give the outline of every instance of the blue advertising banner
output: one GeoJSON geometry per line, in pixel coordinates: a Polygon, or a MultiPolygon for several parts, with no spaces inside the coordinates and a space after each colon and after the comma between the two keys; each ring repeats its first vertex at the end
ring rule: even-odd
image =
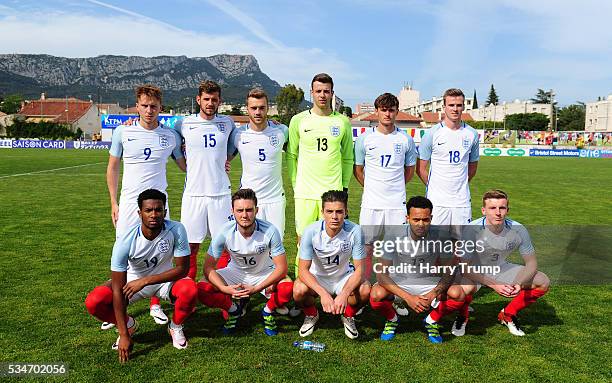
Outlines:
{"type": "Polygon", "coordinates": [[[577,149],[533,149],[533,148],[529,150],[529,156],[557,157],[579,157],[581,152],[577,149]]]}
{"type": "Polygon", "coordinates": [[[55,149],[66,149],[66,142],[62,140],[12,140],[12,148],[34,148],[55,149]]]}
{"type": "MultiPolygon", "coordinates": [[[[100,116],[102,129],[113,129],[121,125],[132,125],[136,123],[140,117],[137,115],[114,115],[104,114],[100,116]]],[[[158,118],[159,122],[165,126],[173,128],[176,122],[182,116],[160,115],[158,118]]]]}
{"type": "Polygon", "coordinates": [[[612,150],[604,149],[581,149],[580,152],[580,157],[583,158],[612,158],[612,150]]]}
{"type": "Polygon", "coordinates": [[[96,141],[90,141],[84,140],[86,141],[66,141],[66,149],[80,149],[84,150],[91,149],[105,150],[109,150],[112,142],[96,141]]]}

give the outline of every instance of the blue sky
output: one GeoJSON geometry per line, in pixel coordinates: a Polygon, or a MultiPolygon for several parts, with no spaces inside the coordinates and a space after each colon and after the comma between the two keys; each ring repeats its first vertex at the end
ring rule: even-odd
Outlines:
{"type": "Polygon", "coordinates": [[[306,90],[313,75],[319,72],[328,72],[335,78],[336,92],[350,107],[361,101],[371,102],[382,92],[398,93],[404,83],[410,83],[421,92],[421,100],[439,96],[447,87],[461,87],[469,96],[476,89],[480,104],[485,101],[490,85],[494,84],[501,101],[531,98],[538,88],[554,89],[560,104],[565,105],[578,101],[593,101],[612,92],[612,30],[609,18],[612,13],[612,2],[601,0],[562,1],[476,0],[449,1],[385,0],[270,1],[222,0],[128,1],[64,0],[0,0],[0,53],[41,53],[71,57],[88,57],[103,54],[141,55],[146,56],[167,55],[206,56],[222,53],[254,55],[265,73],[281,84],[294,83],[306,90]]]}

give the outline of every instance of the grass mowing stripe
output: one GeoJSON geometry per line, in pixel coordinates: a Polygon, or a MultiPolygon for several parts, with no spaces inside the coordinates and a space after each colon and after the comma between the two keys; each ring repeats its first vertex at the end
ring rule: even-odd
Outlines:
{"type": "Polygon", "coordinates": [[[0,176],[0,179],[4,178],[17,177],[23,176],[34,175],[42,173],[51,172],[62,170],[77,168],[90,166],[97,165],[105,163],[106,162],[96,162],[98,163],[93,163],[77,165],[65,167],[50,169],[43,170],[31,172],[15,174],[12,174],[0,176]]]}

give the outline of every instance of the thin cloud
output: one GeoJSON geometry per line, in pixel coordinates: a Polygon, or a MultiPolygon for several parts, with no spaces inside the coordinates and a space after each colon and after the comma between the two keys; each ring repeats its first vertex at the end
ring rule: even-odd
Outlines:
{"type": "Polygon", "coordinates": [[[266,42],[276,49],[282,49],[285,47],[280,42],[270,36],[264,26],[232,4],[225,0],[207,0],[209,4],[217,8],[240,23],[245,28],[260,39],[266,42]]]}
{"type": "Polygon", "coordinates": [[[114,6],[110,4],[95,0],[85,0],[90,3],[98,5],[127,15],[151,22],[157,24],[162,25],[170,29],[180,32],[187,32],[182,29],[175,27],[175,26],[141,14],[120,7],[114,6]]]}

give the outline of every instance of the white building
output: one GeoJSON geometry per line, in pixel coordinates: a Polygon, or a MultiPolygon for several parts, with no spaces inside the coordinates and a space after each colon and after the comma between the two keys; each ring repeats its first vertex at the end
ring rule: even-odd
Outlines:
{"type": "MultiPolygon", "coordinates": [[[[402,105],[400,100],[400,109],[410,114],[415,115],[419,115],[425,112],[431,112],[436,113],[443,112],[443,101],[444,101],[442,97],[434,97],[430,100],[424,101],[412,105],[402,109],[402,105]]],[[[465,98],[465,111],[472,111],[473,100],[472,98],[465,98]]]]}
{"type": "Polygon", "coordinates": [[[476,121],[492,121],[503,122],[506,116],[515,114],[528,113],[540,113],[545,115],[550,118],[552,105],[548,104],[535,104],[530,101],[522,101],[518,99],[511,103],[504,102],[500,105],[493,105],[493,104],[470,110],[471,117],[476,121]]]}
{"type": "Polygon", "coordinates": [[[332,100],[332,105],[331,105],[333,110],[336,111],[340,112],[344,105],[344,101],[340,98],[334,93],[334,96],[332,100]]]}
{"type": "Polygon", "coordinates": [[[416,90],[412,89],[412,85],[405,85],[401,90],[398,97],[399,101],[399,110],[407,110],[410,106],[419,104],[420,98],[420,92],[416,90]]]}
{"type": "Polygon", "coordinates": [[[586,104],[585,127],[585,131],[596,132],[612,132],[612,94],[608,95],[607,99],[589,103],[586,104]]]}
{"type": "Polygon", "coordinates": [[[358,115],[365,113],[373,113],[375,110],[374,104],[365,102],[356,105],[355,111],[354,113],[358,115]]]}

